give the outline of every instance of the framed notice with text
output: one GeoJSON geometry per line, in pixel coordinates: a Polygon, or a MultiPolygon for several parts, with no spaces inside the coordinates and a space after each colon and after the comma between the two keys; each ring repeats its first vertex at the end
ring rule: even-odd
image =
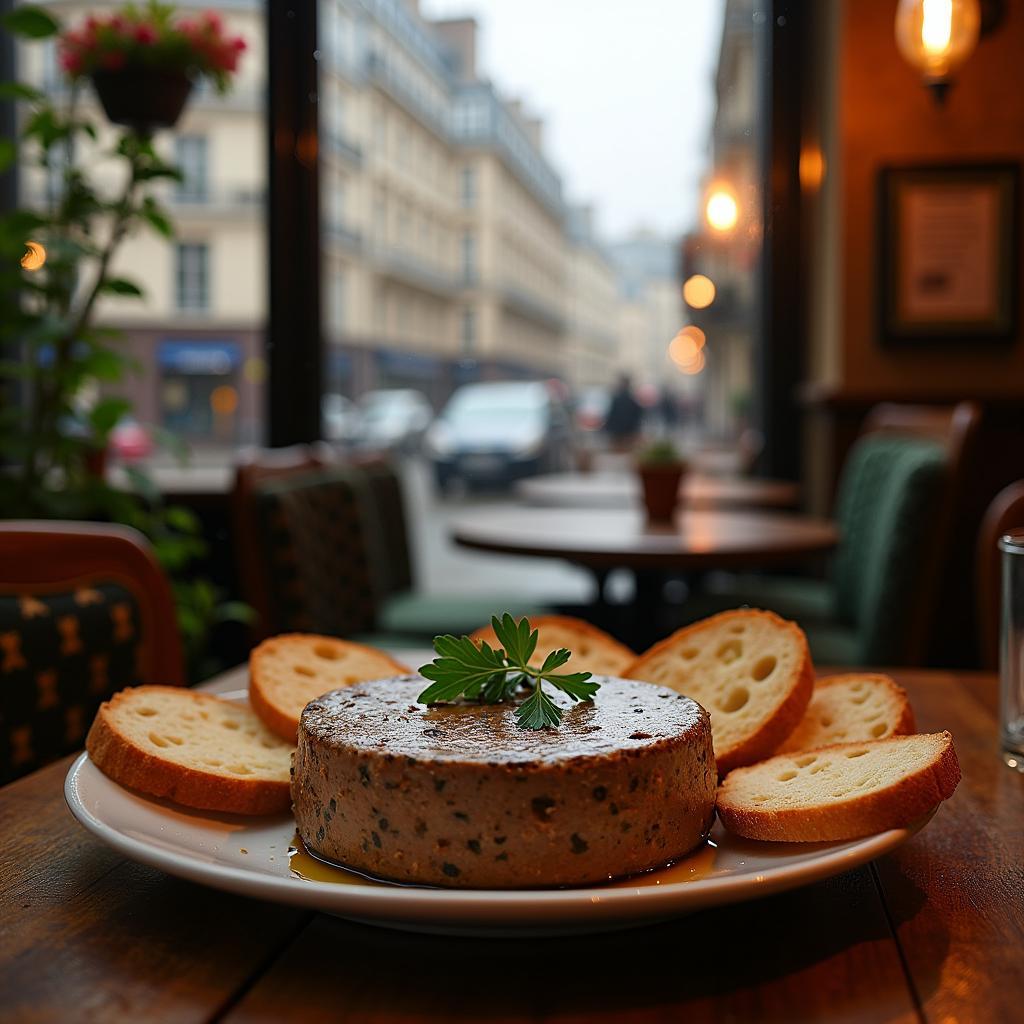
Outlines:
{"type": "Polygon", "coordinates": [[[879,174],[879,287],[880,339],[885,346],[929,346],[947,343],[1011,344],[1017,327],[1019,237],[1018,214],[1019,166],[1013,163],[883,168],[879,174]]]}

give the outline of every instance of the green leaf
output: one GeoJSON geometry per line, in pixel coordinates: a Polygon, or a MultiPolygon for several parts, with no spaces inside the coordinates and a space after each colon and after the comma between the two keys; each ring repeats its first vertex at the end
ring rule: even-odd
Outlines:
{"type": "Polygon", "coordinates": [[[140,210],[141,215],[162,237],[173,238],[175,233],[173,225],[170,219],[151,197],[147,198],[140,210]]]}
{"type": "Polygon", "coordinates": [[[516,622],[509,613],[505,613],[500,619],[496,616],[492,617],[491,624],[497,638],[510,662],[521,668],[527,667],[536,647],[539,638],[537,631],[531,631],[529,622],[525,617],[516,622]]]}
{"type": "Polygon", "coordinates": [[[48,12],[35,5],[20,5],[0,19],[0,23],[13,34],[33,39],[41,39],[57,34],[60,30],[60,25],[48,12]]]}
{"type": "Polygon", "coordinates": [[[467,636],[459,638],[449,635],[435,637],[434,648],[439,656],[432,662],[420,668],[420,674],[434,682],[418,696],[418,702],[427,704],[454,700],[463,695],[476,696],[495,674],[504,671],[506,667],[500,653],[493,650],[485,643],[479,647],[467,636]]]}
{"type": "Polygon", "coordinates": [[[166,507],[164,515],[165,521],[170,526],[184,533],[197,534],[201,531],[201,525],[197,516],[188,508],[178,505],[166,507]]]}
{"type": "Polygon", "coordinates": [[[23,100],[36,101],[45,99],[45,94],[39,90],[24,83],[13,81],[0,82],[0,100],[23,100]]]}
{"type": "Polygon", "coordinates": [[[0,172],[3,172],[13,164],[17,155],[17,148],[12,140],[4,138],[0,140],[0,172]]]}
{"type": "Polygon", "coordinates": [[[543,675],[544,680],[550,683],[567,694],[575,700],[590,700],[600,688],[600,684],[595,682],[589,682],[592,673],[586,672],[558,675],[543,675]]]}
{"type": "Polygon", "coordinates": [[[117,397],[109,397],[100,400],[89,413],[89,422],[99,433],[106,434],[116,426],[120,419],[132,410],[132,403],[125,399],[117,397]]]}
{"type": "Polygon", "coordinates": [[[143,297],[144,294],[141,288],[133,282],[124,278],[109,278],[102,283],[100,290],[105,293],[110,293],[124,296],[143,297]]]}
{"type": "Polygon", "coordinates": [[[540,670],[541,675],[545,675],[564,665],[571,658],[571,652],[564,648],[550,652],[545,659],[540,670]]]}
{"type": "Polygon", "coordinates": [[[539,679],[534,690],[528,698],[522,702],[516,710],[515,714],[519,727],[526,730],[537,730],[548,727],[556,727],[561,723],[562,714],[561,710],[543,690],[539,679]]]}

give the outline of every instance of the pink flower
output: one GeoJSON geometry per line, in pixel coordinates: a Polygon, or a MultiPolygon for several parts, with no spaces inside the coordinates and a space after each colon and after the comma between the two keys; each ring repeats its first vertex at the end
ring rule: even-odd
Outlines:
{"type": "Polygon", "coordinates": [[[247,44],[245,39],[240,36],[232,38],[230,45],[237,53],[241,53],[247,51],[247,44]]]}
{"type": "Polygon", "coordinates": [[[142,45],[150,45],[156,42],[157,38],[157,34],[152,25],[143,23],[136,26],[134,33],[135,40],[142,45]]]}
{"type": "Polygon", "coordinates": [[[74,76],[81,72],[83,64],[82,58],[80,54],[69,50],[64,50],[59,57],[61,69],[71,76],[74,76]]]}
{"type": "Polygon", "coordinates": [[[217,12],[211,11],[206,11],[202,16],[204,22],[212,31],[219,32],[224,24],[221,17],[217,12]]]}

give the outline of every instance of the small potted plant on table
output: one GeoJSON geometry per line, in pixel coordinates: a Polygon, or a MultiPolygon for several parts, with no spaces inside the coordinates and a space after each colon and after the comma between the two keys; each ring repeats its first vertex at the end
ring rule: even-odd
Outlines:
{"type": "Polygon", "coordinates": [[[656,523],[671,522],[679,500],[680,487],[687,468],[686,463],[673,443],[664,438],[651,444],[638,455],[637,470],[641,480],[644,501],[649,521],[656,523]]]}

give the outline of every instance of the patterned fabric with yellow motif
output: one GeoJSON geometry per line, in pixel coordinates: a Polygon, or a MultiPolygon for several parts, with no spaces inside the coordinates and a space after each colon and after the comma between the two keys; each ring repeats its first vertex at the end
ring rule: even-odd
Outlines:
{"type": "Polygon", "coordinates": [[[0,785],[80,748],[99,704],[116,691],[138,683],[139,609],[131,592],[116,583],[99,583],[56,594],[0,594],[0,785]]]}

